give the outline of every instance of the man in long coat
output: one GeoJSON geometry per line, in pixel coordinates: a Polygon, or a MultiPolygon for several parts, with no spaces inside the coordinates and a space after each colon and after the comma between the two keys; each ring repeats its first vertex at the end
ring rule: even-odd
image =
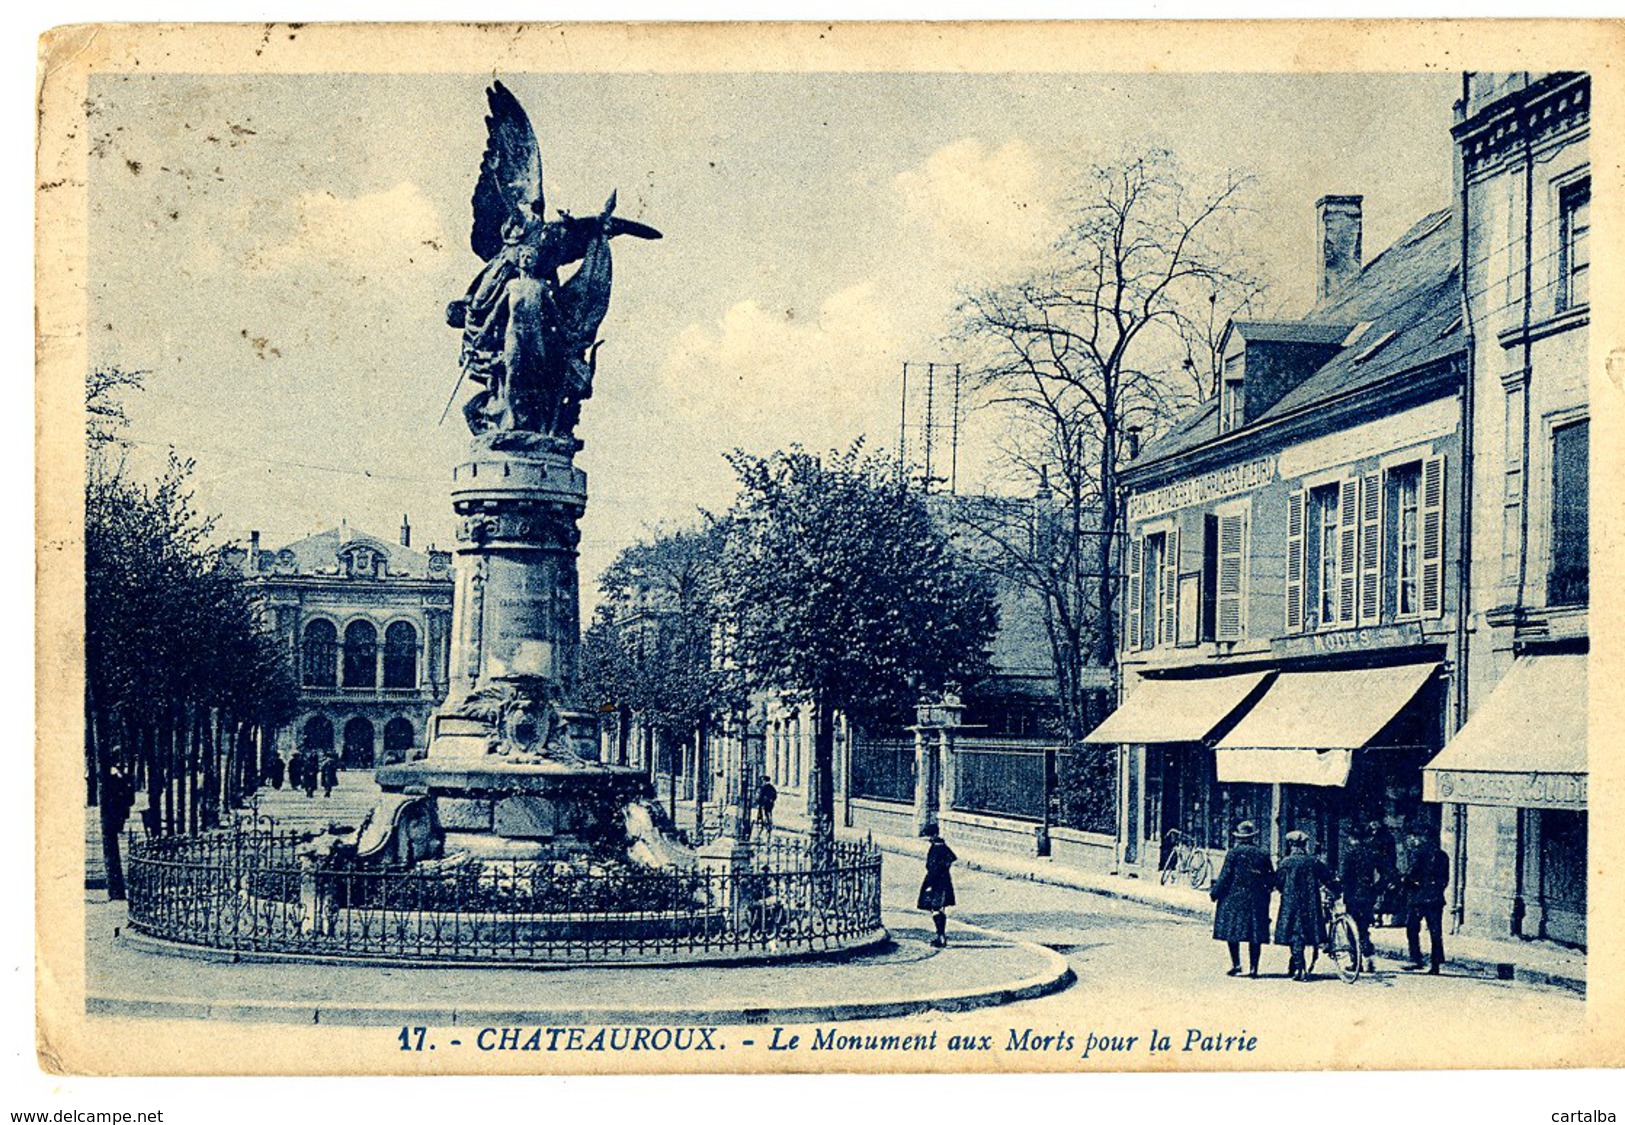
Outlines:
{"type": "Polygon", "coordinates": [[[1267,851],[1257,846],[1257,829],[1252,821],[1242,821],[1233,831],[1233,844],[1226,854],[1218,877],[1210,890],[1210,897],[1216,904],[1213,938],[1227,943],[1231,964],[1228,976],[1241,975],[1240,943],[1248,943],[1249,977],[1257,978],[1261,946],[1270,940],[1269,906],[1275,885],[1273,865],[1267,851]]]}
{"type": "Polygon", "coordinates": [[[1442,930],[1445,891],[1450,879],[1450,861],[1446,853],[1436,844],[1427,842],[1421,834],[1413,832],[1409,840],[1411,863],[1402,881],[1406,892],[1407,917],[1406,926],[1410,959],[1408,970],[1420,970],[1423,966],[1420,944],[1420,926],[1426,920],[1430,934],[1430,961],[1428,972],[1437,975],[1445,959],[1442,930]]]}
{"type": "Polygon", "coordinates": [[[1321,913],[1321,888],[1336,892],[1336,881],[1326,864],[1318,858],[1307,853],[1308,836],[1300,831],[1291,831],[1286,838],[1288,853],[1281,861],[1277,875],[1277,883],[1281,891],[1281,902],[1275,929],[1275,944],[1290,946],[1289,974],[1294,980],[1305,981],[1309,979],[1305,952],[1306,948],[1317,950],[1326,942],[1321,913]]]}

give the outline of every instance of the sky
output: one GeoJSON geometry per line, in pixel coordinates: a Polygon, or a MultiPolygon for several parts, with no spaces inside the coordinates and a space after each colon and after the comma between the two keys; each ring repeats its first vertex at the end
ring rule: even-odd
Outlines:
{"type": "MultiPolygon", "coordinates": [[[[615,241],[615,284],[594,389],[579,428],[590,492],[580,555],[585,590],[622,546],[731,500],[730,448],[842,447],[861,434],[875,447],[895,447],[902,363],[955,360],[951,331],[962,292],[1016,275],[1048,252],[1082,170],[1139,150],[1165,147],[1198,175],[1236,168],[1254,177],[1244,242],[1273,286],[1271,313],[1301,313],[1313,289],[1314,201],[1323,194],[1364,194],[1368,260],[1426,213],[1450,203],[1452,75],[1320,76],[845,74],[571,75],[499,74],[527,109],[542,143],[548,208],[592,214],[617,190],[620,214],[660,228],[661,242],[615,241]]],[[[133,466],[156,473],[171,446],[194,461],[197,502],[230,538],[258,529],[271,547],[340,523],[389,538],[409,514],[416,546],[452,544],[448,480],[469,439],[456,407],[439,422],[457,379],[458,336],[442,316],[481,266],[468,244],[470,200],[484,145],[485,75],[99,76],[87,102],[90,160],[90,361],[150,372],[128,404],[133,466]]],[[[973,411],[963,422],[960,488],[999,487],[997,418],[973,411]]]]}

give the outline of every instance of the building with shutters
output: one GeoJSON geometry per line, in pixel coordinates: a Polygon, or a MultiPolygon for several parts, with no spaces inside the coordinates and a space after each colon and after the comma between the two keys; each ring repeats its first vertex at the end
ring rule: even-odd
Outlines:
{"type": "Polygon", "coordinates": [[[261,549],[259,532],[251,532],[248,546],[226,548],[225,561],[241,570],[267,621],[288,648],[299,684],[299,709],[290,724],[279,732],[276,749],[285,759],[299,746],[317,755],[336,751],[345,768],[365,768],[422,755],[428,718],[447,694],[452,596],[450,552],[412,550],[410,526],[403,520],[399,541],[394,543],[341,526],[271,550],[261,549]]]}
{"type": "Polygon", "coordinates": [[[1329,195],[1318,202],[1318,297],[1307,315],[1292,321],[1234,321],[1224,333],[1220,376],[1209,400],[1126,468],[1125,606],[1119,707],[1088,739],[1119,747],[1122,796],[1119,849],[1126,863],[1155,868],[1170,830],[1185,832],[1200,846],[1222,849],[1236,823],[1251,819],[1276,852],[1292,829],[1307,831],[1322,856],[1336,863],[1351,826],[1379,822],[1397,842],[1411,829],[1437,837],[1438,807],[1423,801],[1422,768],[1439,750],[1447,733],[1455,646],[1462,468],[1459,399],[1469,347],[1462,320],[1457,227],[1449,210],[1426,216],[1374,259],[1362,260],[1362,198],[1329,195]]]}
{"type": "Polygon", "coordinates": [[[1462,255],[1468,326],[1474,338],[1466,394],[1471,465],[1471,540],[1465,580],[1469,592],[1458,709],[1466,724],[1425,772],[1427,797],[1443,810],[1444,846],[1454,862],[1449,906],[1465,932],[1585,944],[1588,849],[1587,748],[1589,557],[1589,347],[1590,79],[1584,74],[1465,74],[1456,127],[1458,209],[1467,219],[1462,255]]]}

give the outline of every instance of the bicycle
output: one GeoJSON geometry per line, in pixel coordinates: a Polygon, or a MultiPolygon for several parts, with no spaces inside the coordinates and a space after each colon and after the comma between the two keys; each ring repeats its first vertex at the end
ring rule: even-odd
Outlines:
{"type": "MultiPolygon", "coordinates": [[[[1323,928],[1327,935],[1325,950],[1326,956],[1336,966],[1340,979],[1349,984],[1355,983],[1367,967],[1361,953],[1357,928],[1347,913],[1342,898],[1334,895],[1323,888],[1321,892],[1321,913],[1323,928]]],[[[1315,948],[1308,956],[1306,972],[1312,971],[1320,952],[1315,948]]]]}
{"type": "Polygon", "coordinates": [[[1214,872],[1211,858],[1205,849],[1196,847],[1190,840],[1190,834],[1174,828],[1165,833],[1166,855],[1159,873],[1160,884],[1166,885],[1180,878],[1188,880],[1191,886],[1198,890],[1204,889],[1211,882],[1214,872]]]}

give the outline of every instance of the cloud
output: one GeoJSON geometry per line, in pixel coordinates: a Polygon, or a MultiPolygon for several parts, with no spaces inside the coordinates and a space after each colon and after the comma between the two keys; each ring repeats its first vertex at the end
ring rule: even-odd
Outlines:
{"type": "Polygon", "coordinates": [[[244,262],[245,268],[277,271],[314,269],[337,272],[348,279],[361,280],[418,268],[437,261],[451,244],[438,214],[414,183],[403,182],[388,190],[351,197],[338,196],[330,192],[305,193],[292,203],[292,228],[283,241],[251,251],[244,262]]]}
{"type": "Polygon", "coordinates": [[[1026,263],[1047,246],[1051,237],[1056,186],[1025,141],[1013,140],[993,149],[977,138],[963,138],[936,151],[922,165],[895,175],[892,186],[902,201],[904,221],[926,237],[941,266],[956,273],[972,273],[983,281],[1026,263]]]}
{"type": "Polygon", "coordinates": [[[687,326],[671,343],[661,374],[667,395],[696,423],[724,427],[724,444],[758,448],[800,442],[813,449],[843,444],[861,432],[878,438],[896,388],[896,333],[889,308],[870,281],[832,293],[810,318],[793,309],[772,308],[755,299],[734,304],[715,324],[687,326]]]}

